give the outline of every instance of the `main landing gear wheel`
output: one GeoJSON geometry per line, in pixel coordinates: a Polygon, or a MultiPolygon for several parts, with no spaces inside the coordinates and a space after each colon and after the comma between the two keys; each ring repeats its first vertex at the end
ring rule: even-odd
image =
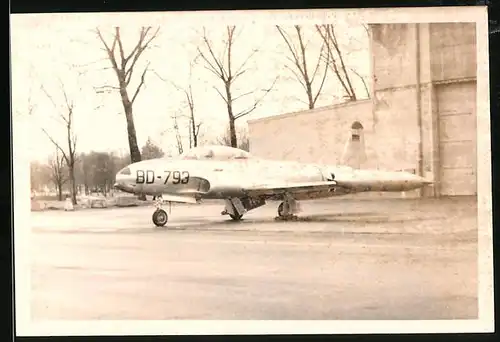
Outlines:
{"type": "Polygon", "coordinates": [[[153,222],[156,226],[161,227],[165,225],[168,221],[168,215],[166,211],[162,209],[158,209],[153,213],[152,218],[153,222]]]}
{"type": "MultiPolygon", "coordinates": [[[[279,217],[283,217],[285,216],[284,212],[285,206],[285,202],[281,202],[279,206],[278,207],[278,215],[279,217]]],[[[287,206],[289,205],[287,204],[286,204],[287,206]]]]}
{"type": "Polygon", "coordinates": [[[297,216],[290,213],[289,212],[290,208],[290,204],[282,201],[278,207],[278,216],[274,219],[277,220],[292,220],[297,219],[297,216]],[[286,212],[285,214],[285,210],[286,208],[286,212]]]}
{"type": "Polygon", "coordinates": [[[243,215],[239,214],[229,214],[230,218],[235,221],[237,221],[241,220],[243,215]]]}

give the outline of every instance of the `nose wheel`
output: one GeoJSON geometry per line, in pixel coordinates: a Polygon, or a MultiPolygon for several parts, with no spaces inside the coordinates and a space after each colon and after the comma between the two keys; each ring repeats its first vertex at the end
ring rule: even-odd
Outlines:
{"type": "Polygon", "coordinates": [[[165,226],[165,225],[168,221],[168,215],[166,211],[162,209],[163,199],[161,195],[159,196],[155,196],[155,205],[156,209],[152,216],[152,220],[154,224],[158,227],[160,227],[165,226]]]}
{"type": "Polygon", "coordinates": [[[156,226],[161,227],[165,225],[168,221],[168,215],[166,211],[162,209],[158,209],[153,213],[152,218],[153,222],[156,226]]]}

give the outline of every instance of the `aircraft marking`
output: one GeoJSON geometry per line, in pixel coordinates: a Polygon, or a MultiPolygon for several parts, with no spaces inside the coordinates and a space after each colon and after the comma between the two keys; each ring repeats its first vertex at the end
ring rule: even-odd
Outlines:
{"type": "MultiPolygon", "coordinates": [[[[171,171],[165,170],[165,179],[164,184],[168,184],[167,183],[171,177],[172,179],[172,184],[189,184],[190,175],[188,171],[178,171],[180,170],[171,171]]],[[[155,180],[155,173],[153,170],[136,170],[136,184],[153,184],[155,180]]],[[[158,175],[156,178],[161,179],[161,175],[158,175]]]]}

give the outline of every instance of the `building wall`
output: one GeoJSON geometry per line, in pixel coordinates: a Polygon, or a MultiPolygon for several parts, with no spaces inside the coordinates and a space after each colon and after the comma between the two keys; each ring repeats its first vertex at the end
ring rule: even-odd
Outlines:
{"type": "MultiPolygon", "coordinates": [[[[347,103],[340,105],[324,107],[306,111],[275,116],[249,121],[250,152],[260,157],[285,160],[296,160],[302,162],[321,162],[331,164],[340,163],[347,140],[351,134],[351,125],[358,120],[364,127],[363,131],[366,146],[373,146],[372,142],[373,136],[372,131],[373,121],[370,100],[347,103]]],[[[375,167],[376,151],[370,148],[367,152],[367,159],[375,167]]]]}
{"type": "MultiPolygon", "coordinates": [[[[379,138],[397,131],[399,136],[395,138],[399,142],[392,146],[392,153],[403,159],[415,169],[416,173],[435,180],[435,186],[422,191],[424,196],[457,195],[473,195],[477,193],[476,168],[476,127],[475,123],[476,91],[476,35],[474,23],[437,23],[435,24],[393,24],[372,25],[372,29],[373,105],[374,116],[377,121],[376,134],[379,138]]],[[[390,165],[394,160],[386,160],[390,165]]]]}
{"type": "Polygon", "coordinates": [[[372,100],[362,101],[272,117],[249,122],[251,152],[262,157],[297,160],[307,162],[341,163],[344,150],[350,135],[350,127],[354,121],[362,122],[366,159],[360,167],[390,170],[407,169],[435,181],[435,186],[410,194],[429,196],[452,195],[472,195],[476,194],[476,62],[476,35],[474,23],[437,23],[433,24],[381,24],[371,25],[372,100]]]}

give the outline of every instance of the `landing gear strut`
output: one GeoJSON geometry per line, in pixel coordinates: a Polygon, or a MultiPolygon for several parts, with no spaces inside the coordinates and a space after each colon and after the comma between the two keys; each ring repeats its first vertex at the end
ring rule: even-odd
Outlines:
{"type": "Polygon", "coordinates": [[[239,198],[229,198],[225,199],[225,207],[221,214],[222,215],[229,215],[233,221],[238,221],[242,220],[243,215],[250,211],[254,209],[262,206],[266,203],[264,198],[254,197],[241,197],[239,198]]]}
{"type": "Polygon", "coordinates": [[[152,216],[152,220],[155,225],[159,227],[165,226],[165,225],[168,221],[168,215],[166,211],[162,209],[163,200],[161,196],[157,196],[155,199],[155,205],[156,209],[152,216]]]}
{"type": "Polygon", "coordinates": [[[235,221],[239,221],[242,219],[243,215],[246,211],[240,198],[229,198],[225,200],[225,207],[223,211],[222,210],[221,215],[229,215],[232,220],[235,221]]]}

